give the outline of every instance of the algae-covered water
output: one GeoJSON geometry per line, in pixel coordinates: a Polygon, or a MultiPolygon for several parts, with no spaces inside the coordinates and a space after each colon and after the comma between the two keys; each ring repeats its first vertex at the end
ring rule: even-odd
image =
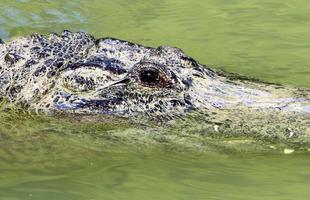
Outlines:
{"type": "MultiPolygon", "coordinates": [[[[5,109],[1,105],[0,118],[0,199],[7,200],[23,199],[51,200],[144,199],[295,199],[310,199],[310,159],[308,153],[283,154],[292,152],[287,147],[255,142],[250,138],[208,138],[201,128],[194,123],[185,124],[186,129],[178,127],[157,127],[155,123],[148,126],[121,119],[112,119],[102,122],[92,122],[87,119],[74,119],[61,116],[41,116],[5,109]]],[[[256,0],[213,0],[114,0],[74,0],[0,0],[0,37],[5,40],[35,32],[43,33],[60,32],[64,29],[75,31],[85,31],[97,37],[115,37],[151,46],[168,45],[179,47],[200,62],[228,71],[241,73],[269,81],[310,88],[310,36],[310,2],[303,0],[298,1],[256,0]]]]}

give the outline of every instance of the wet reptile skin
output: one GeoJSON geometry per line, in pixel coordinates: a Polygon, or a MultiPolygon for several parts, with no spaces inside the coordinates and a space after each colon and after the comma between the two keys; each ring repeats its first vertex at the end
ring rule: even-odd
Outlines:
{"type": "Polygon", "coordinates": [[[194,110],[234,110],[238,108],[245,108],[253,110],[272,111],[310,115],[309,90],[304,90],[259,82],[250,80],[243,77],[220,73],[200,64],[177,48],[161,46],[157,48],[151,48],[129,42],[111,38],[96,39],[85,33],[73,33],[65,31],[60,34],[53,33],[47,36],[35,34],[27,37],[20,37],[5,43],[1,41],[0,48],[0,97],[11,103],[22,106],[27,109],[42,112],[95,113],[102,113],[111,115],[132,116],[138,115],[149,116],[185,114],[194,110]]]}
{"type": "Polygon", "coordinates": [[[177,134],[194,132],[198,134],[220,134],[225,136],[234,135],[274,139],[278,141],[289,141],[293,144],[310,143],[310,94],[309,89],[296,88],[274,84],[266,83],[238,75],[221,72],[200,64],[178,48],[162,46],[156,48],[146,47],[138,44],[111,38],[96,39],[85,33],[73,33],[65,31],[60,34],[41,35],[35,34],[25,37],[16,38],[6,42],[0,41],[0,99],[8,105],[34,112],[53,114],[61,113],[72,116],[95,116],[96,121],[100,116],[105,119],[111,116],[142,120],[156,119],[165,123],[174,123],[178,124],[177,134]]]}

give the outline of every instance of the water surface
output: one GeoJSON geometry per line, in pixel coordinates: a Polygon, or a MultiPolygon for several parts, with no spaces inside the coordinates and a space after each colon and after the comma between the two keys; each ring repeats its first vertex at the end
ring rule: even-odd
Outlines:
{"type": "MultiPolygon", "coordinates": [[[[281,151],[250,150],[241,144],[239,149],[225,147],[206,141],[198,141],[189,144],[188,140],[195,141],[195,137],[180,139],[178,145],[172,144],[174,131],[172,129],[170,141],[162,140],[159,133],[129,123],[92,123],[80,122],[1,111],[0,118],[0,199],[10,200],[39,199],[53,200],[86,199],[217,199],[308,199],[310,195],[310,160],[307,154],[284,155],[281,151]]],[[[310,21],[309,17],[310,3],[304,0],[297,1],[257,0],[213,0],[146,0],[77,0],[73,1],[63,0],[0,0],[0,37],[6,40],[35,32],[41,33],[60,32],[64,29],[75,31],[85,31],[97,37],[115,37],[151,46],[169,45],[179,47],[201,63],[228,71],[241,73],[273,82],[310,88],[310,56],[310,21]]]]}

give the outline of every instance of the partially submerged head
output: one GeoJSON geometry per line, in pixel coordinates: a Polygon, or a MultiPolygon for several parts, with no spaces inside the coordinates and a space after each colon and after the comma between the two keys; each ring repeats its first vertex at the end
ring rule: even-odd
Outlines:
{"type": "Polygon", "coordinates": [[[305,98],[291,96],[293,90],[285,89],[279,91],[276,87],[250,81],[243,82],[242,79],[232,80],[213,71],[201,65],[178,48],[168,47],[151,48],[112,38],[108,38],[96,40],[88,34],[82,33],[73,33],[66,31],[60,35],[54,34],[47,36],[37,35],[16,39],[9,43],[0,45],[0,96],[17,103],[38,111],[46,112],[87,113],[119,115],[123,116],[146,115],[150,116],[182,114],[194,109],[234,109],[241,106],[248,108],[261,109],[276,109],[292,111],[300,110],[309,113],[309,102],[307,93],[305,98]]]}
{"type": "Polygon", "coordinates": [[[182,113],[195,107],[189,91],[193,86],[194,79],[203,79],[212,76],[213,72],[205,68],[186,55],[179,48],[167,47],[151,48],[111,38],[96,40],[86,34],[65,32],[60,36],[54,34],[47,37],[37,35],[14,42],[6,47],[11,50],[2,59],[6,60],[7,70],[20,72],[15,88],[19,87],[18,92],[8,85],[7,89],[10,93],[12,101],[19,101],[33,109],[41,111],[59,111],[81,113],[99,113],[130,116],[139,114],[152,115],[162,115],[168,113],[182,113]],[[25,46],[27,42],[27,47],[22,48],[19,46],[25,46]]]}
{"type": "MultiPolygon", "coordinates": [[[[199,76],[202,78],[207,75],[207,70],[200,66],[193,60],[185,56],[181,50],[169,47],[162,47],[155,49],[141,49],[141,58],[135,62],[132,61],[130,56],[124,56],[121,51],[112,53],[113,55],[97,53],[81,61],[69,64],[65,68],[61,70],[58,77],[56,77],[53,93],[49,95],[49,98],[45,98],[45,102],[53,102],[52,106],[58,110],[67,110],[77,112],[114,114],[115,115],[135,115],[139,114],[152,115],[161,115],[169,113],[182,113],[195,107],[188,92],[193,83],[193,76],[199,76]]],[[[131,50],[129,46],[125,51],[126,55],[131,50]]],[[[108,39],[101,42],[108,42],[112,40],[108,39]]]]}

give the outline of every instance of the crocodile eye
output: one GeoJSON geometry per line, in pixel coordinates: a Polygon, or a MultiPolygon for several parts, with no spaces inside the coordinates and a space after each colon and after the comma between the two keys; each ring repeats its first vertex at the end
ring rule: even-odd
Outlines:
{"type": "Polygon", "coordinates": [[[155,69],[144,69],[139,72],[139,78],[143,86],[152,87],[166,87],[171,84],[169,80],[168,79],[165,74],[161,73],[159,70],[155,69]]]}
{"type": "Polygon", "coordinates": [[[147,70],[143,70],[142,72],[140,72],[139,76],[140,80],[143,84],[150,85],[155,85],[160,83],[160,79],[159,72],[155,70],[150,70],[151,69],[147,70]]]}

